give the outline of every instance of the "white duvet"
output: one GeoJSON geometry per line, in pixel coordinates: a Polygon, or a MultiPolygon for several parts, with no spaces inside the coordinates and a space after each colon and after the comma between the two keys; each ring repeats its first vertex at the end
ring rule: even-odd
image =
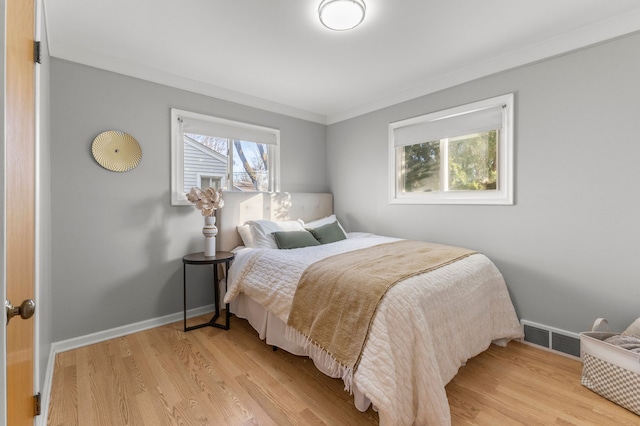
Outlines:
{"type": "MultiPolygon", "coordinates": [[[[508,340],[522,338],[523,334],[502,276],[493,263],[483,255],[476,254],[428,273],[407,279],[392,288],[384,297],[377,310],[359,366],[353,377],[353,385],[369,398],[379,412],[380,425],[450,425],[451,421],[445,386],[468,359],[487,349],[491,342],[505,345],[508,340]]],[[[241,291],[264,306],[286,324],[299,278],[308,265],[325,257],[396,240],[392,238],[373,235],[350,233],[348,239],[331,244],[290,250],[260,249],[243,249],[238,251],[229,273],[228,288],[224,303],[231,302],[241,291]]]]}

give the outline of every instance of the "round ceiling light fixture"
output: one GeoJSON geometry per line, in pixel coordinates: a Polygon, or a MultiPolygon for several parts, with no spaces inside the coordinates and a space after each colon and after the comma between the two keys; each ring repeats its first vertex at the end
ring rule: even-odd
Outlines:
{"type": "Polygon", "coordinates": [[[348,30],[356,27],[364,20],[366,8],[364,0],[324,0],[320,3],[318,11],[320,20],[323,25],[330,29],[338,31],[348,30]]]}

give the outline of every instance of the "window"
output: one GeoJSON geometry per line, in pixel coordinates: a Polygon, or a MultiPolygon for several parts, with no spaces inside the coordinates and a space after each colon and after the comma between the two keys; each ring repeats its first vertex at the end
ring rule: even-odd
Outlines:
{"type": "Polygon", "coordinates": [[[390,203],[405,204],[513,204],[513,93],[389,124],[389,169],[390,203]]]}
{"type": "Polygon", "coordinates": [[[277,191],[279,176],[279,130],[258,126],[176,109],[171,109],[172,153],[172,205],[189,205],[185,195],[193,187],[204,188],[208,187],[221,188],[228,191],[277,191]]]}
{"type": "MultiPolygon", "coordinates": [[[[224,176],[213,176],[203,175],[198,172],[197,179],[199,183],[198,187],[202,188],[206,188],[211,187],[215,189],[219,189],[225,187],[223,183],[224,181],[224,176]]],[[[186,193],[186,188],[185,191],[186,193]]]]}

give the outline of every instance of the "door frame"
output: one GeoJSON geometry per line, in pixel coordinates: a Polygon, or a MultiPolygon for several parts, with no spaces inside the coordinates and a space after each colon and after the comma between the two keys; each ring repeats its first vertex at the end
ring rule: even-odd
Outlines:
{"type": "MultiPolygon", "coordinates": [[[[34,393],[43,392],[41,377],[41,360],[40,349],[42,326],[45,322],[42,314],[50,312],[50,306],[38,306],[46,300],[41,295],[43,278],[42,273],[42,266],[43,248],[41,244],[42,220],[42,191],[41,164],[43,159],[41,154],[42,128],[41,93],[42,65],[34,67],[34,125],[35,129],[34,136],[35,174],[34,179],[35,185],[34,226],[34,294],[37,305],[36,311],[39,315],[35,315],[34,328],[34,393]]],[[[42,40],[43,0],[34,0],[34,41],[42,40]]],[[[35,424],[46,424],[47,413],[43,411],[39,417],[35,417],[35,424]]],[[[41,56],[46,49],[41,47],[41,56]]],[[[50,282],[50,277],[46,277],[46,282],[50,282]]],[[[41,62],[47,59],[41,57],[41,62]]]]}
{"type": "MultiPolygon", "coordinates": [[[[34,283],[34,293],[37,301],[41,292],[41,282],[51,277],[44,277],[40,261],[43,255],[50,258],[47,247],[42,247],[40,235],[43,230],[41,225],[43,214],[40,207],[42,198],[40,166],[43,161],[49,161],[49,158],[42,158],[41,151],[42,136],[41,131],[42,116],[41,93],[41,85],[42,75],[39,65],[34,71],[34,90],[35,102],[34,109],[35,117],[34,121],[35,133],[35,209],[34,252],[35,260],[34,283]]],[[[3,52],[0,56],[0,80],[3,86],[0,99],[0,156],[0,175],[4,176],[5,168],[6,120],[6,91],[4,86],[6,82],[5,64],[6,58],[6,0],[0,0],[0,22],[2,22],[2,31],[0,31],[0,46],[3,52]]],[[[0,368],[3,372],[0,377],[0,426],[7,426],[7,407],[6,358],[6,319],[0,327],[0,368]]],[[[0,226],[0,295],[6,301],[6,263],[5,202],[5,182],[3,178],[0,188],[0,214],[2,218],[0,226]]],[[[42,393],[40,344],[42,315],[36,314],[34,324],[34,393],[39,389],[42,393]]],[[[35,0],[34,23],[34,40],[42,40],[44,14],[43,0],[35,0]]],[[[34,424],[46,424],[47,413],[43,410],[42,414],[35,418],[34,424]]],[[[37,312],[50,312],[50,306],[42,307],[38,306],[37,312]]],[[[6,318],[3,309],[2,318],[6,318]]],[[[49,397],[43,395],[43,400],[49,397]]],[[[45,228],[44,232],[51,231],[45,228]]]]}

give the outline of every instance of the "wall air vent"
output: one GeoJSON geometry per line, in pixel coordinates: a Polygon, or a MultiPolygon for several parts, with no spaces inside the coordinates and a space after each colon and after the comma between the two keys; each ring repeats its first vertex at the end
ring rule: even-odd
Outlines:
{"type": "Polygon", "coordinates": [[[551,346],[549,345],[550,337],[549,339],[550,332],[547,330],[529,325],[523,323],[525,335],[525,341],[541,346],[547,347],[551,346]]]}
{"type": "Polygon", "coordinates": [[[580,357],[580,340],[573,337],[568,336],[561,334],[552,332],[552,338],[551,347],[553,350],[568,354],[576,357],[580,357]]]}
{"type": "Polygon", "coordinates": [[[542,347],[561,354],[576,358],[580,358],[580,339],[578,334],[537,323],[525,320],[521,320],[524,330],[525,335],[524,342],[542,347]]]}

